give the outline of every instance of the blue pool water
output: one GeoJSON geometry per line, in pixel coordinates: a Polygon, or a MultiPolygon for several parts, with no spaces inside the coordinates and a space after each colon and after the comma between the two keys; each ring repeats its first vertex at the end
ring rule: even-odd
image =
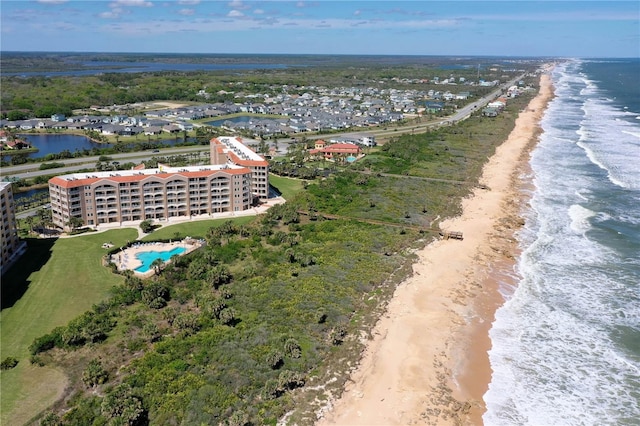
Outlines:
{"type": "Polygon", "coordinates": [[[142,262],[141,266],[135,269],[136,272],[145,273],[151,269],[151,265],[155,260],[159,258],[166,262],[168,260],[175,255],[179,255],[185,252],[186,249],[182,247],[177,247],[173,249],[168,251],[151,251],[141,252],[136,254],[136,258],[142,262]]]}

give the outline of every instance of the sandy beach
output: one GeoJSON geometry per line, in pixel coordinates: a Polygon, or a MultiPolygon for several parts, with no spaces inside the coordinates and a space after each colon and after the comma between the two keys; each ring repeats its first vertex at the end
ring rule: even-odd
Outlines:
{"type": "Polygon", "coordinates": [[[430,244],[419,253],[419,260],[414,265],[414,274],[397,288],[385,314],[378,322],[373,333],[375,337],[367,346],[358,367],[351,376],[342,395],[318,421],[317,425],[444,425],[481,424],[485,408],[482,398],[492,377],[487,352],[490,348],[488,333],[495,311],[503,301],[498,291],[498,283],[509,283],[517,247],[513,235],[521,224],[519,213],[523,201],[520,174],[526,170],[530,151],[537,141],[539,121],[553,92],[550,76],[543,73],[540,82],[540,91],[516,120],[515,128],[484,167],[481,182],[489,189],[478,189],[463,202],[463,215],[443,222],[442,229],[463,232],[464,240],[441,240],[430,244]]]}

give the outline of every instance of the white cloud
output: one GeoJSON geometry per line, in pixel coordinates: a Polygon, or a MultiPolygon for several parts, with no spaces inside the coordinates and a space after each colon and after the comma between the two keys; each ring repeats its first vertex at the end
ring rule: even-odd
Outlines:
{"type": "Polygon", "coordinates": [[[194,15],[195,12],[194,9],[191,9],[185,8],[178,11],[178,14],[185,16],[189,16],[194,15]]]}
{"type": "Polygon", "coordinates": [[[202,1],[200,0],[179,0],[178,3],[180,5],[196,5],[200,3],[202,1]]]}
{"type": "Polygon", "coordinates": [[[399,21],[338,19],[291,19],[263,20],[251,19],[238,10],[232,10],[226,17],[218,19],[173,21],[171,25],[158,25],[161,21],[120,22],[104,26],[104,31],[129,35],[141,35],[148,36],[187,31],[203,33],[234,31],[253,31],[257,26],[278,29],[306,28],[312,31],[347,29],[371,30],[375,29],[396,30],[426,30],[432,28],[451,28],[460,25],[461,21],[456,19],[442,20],[421,20],[399,21]]]}
{"type": "Polygon", "coordinates": [[[235,10],[245,10],[249,8],[250,8],[250,6],[243,4],[245,3],[241,0],[233,0],[228,3],[228,7],[235,10]]]}
{"type": "Polygon", "coordinates": [[[265,13],[265,11],[261,9],[256,9],[252,12],[257,15],[261,15],[265,13]]]}
{"type": "Polygon", "coordinates": [[[116,7],[112,7],[110,11],[103,12],[98,15],[100,17],[106,19],[116,19],[118,18],[122,15],[124,11],[122,8],[116,7]]]}
{"type": "Polygon", "coordinates": [[[116,0],[111,3],[110,3],[109,7],[113,8],[118,7],[124,6],[127,7],[152,7],[153,3],[149,1],[141,0],[116,0]]]}
{"type": "Polygon", "coordinates": [[[244,15],[241,11],[237,10],[232,10],[226,15],[229,17],[237,18],[244,17],[244,15]]]}

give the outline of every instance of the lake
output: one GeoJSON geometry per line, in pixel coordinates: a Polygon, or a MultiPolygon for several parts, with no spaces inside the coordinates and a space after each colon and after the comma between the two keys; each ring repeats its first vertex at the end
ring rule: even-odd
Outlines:
{"type": "Polygon", "coordinates": [[[92,69],[86,69],[63,71],[44,71],[9,73],[2,73],[3,76],[44,76],[48,77],[57,76],[79,76],[96,75],[108,73],[131,73],[154,72],[173,71],[184,72],[207,71],[236,70],[275,69],[285,69],[288,65],[280,64],[244,63],[222,64],[200,63],[175,63],[153,62],[87,61],[85,62],[79,62],[76,64],[92,69]]]}
{"type": "MultiPolygon", "coordinates": [[[[38,152],[29,153],[26,157],[33,158],[42,158],[49,154],[57,154],[63,151],[67,150],[73,154],[76,151],[90,150],[96,148],[98,149],[111,147],[114,144],[92,142],[88,137],[80,135],[64,134],[20,134],[19,136],[27,141],[34,147],[38,148],[38,152]]],[[[182,142],[182,136],[175,139],[163,139],[157,143],[157,147],[168,146],[173,146],[182,142]]],[[[147,138],[140,136],[136,142],[135,137],[121,137],[120,143],[137,143],[147,142],[147,138]]],[[[3,156],[3,160],[10,161],[12,155],[8,154],[3,156]]],[[[188,142],[195,142],[195,138],[188,138],[188,142]]]]}
{"type": "Polygon", "coordinates": [[[39,152],[31,153],[27,157],[36,158],[42,158],[49,154],[56,154],[66,150],[71,152],[80,151],[86,149],[90,150],[94,148],[103,148],[111,146],[110,144],[100,144],[92,141],[87,137],[79,135],[59,134],[20,134],[19,136],[27,141],[34,147],[38,148],[39,152]]]}
{"type": "Polygon", "coordinates": [[[236,123],[245,123],[250,121],[253,120],[259,119],[258,117],[252,116],[238,116],[238,117],[223,119],[215,120],[204,123],[213,126],[218,127],[222,126],[223,123],[228,121],[236,123]]]}

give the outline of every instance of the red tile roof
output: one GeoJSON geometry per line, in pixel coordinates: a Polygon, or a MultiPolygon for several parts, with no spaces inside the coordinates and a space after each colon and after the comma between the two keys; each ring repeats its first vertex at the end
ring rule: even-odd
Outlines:
{"type": "Polygon", "coordinates": [[[115,183],[128,182],[139,182],[149,178],[154,178],[167,179],[174,178],[178,176],[189,178],[205,177],[220,173],[230,175],[247,174],[251,171],[247,169],[227,169],[217,170],[208,170],[185,172],[146,174],[113,176],[91,177],[76,179],[66,179],[62,176],[57,176],[49,180],[49,184],[57,185],[63,188],[74,188],[93,184],[100,181],[110,181],[115,183]]]}

